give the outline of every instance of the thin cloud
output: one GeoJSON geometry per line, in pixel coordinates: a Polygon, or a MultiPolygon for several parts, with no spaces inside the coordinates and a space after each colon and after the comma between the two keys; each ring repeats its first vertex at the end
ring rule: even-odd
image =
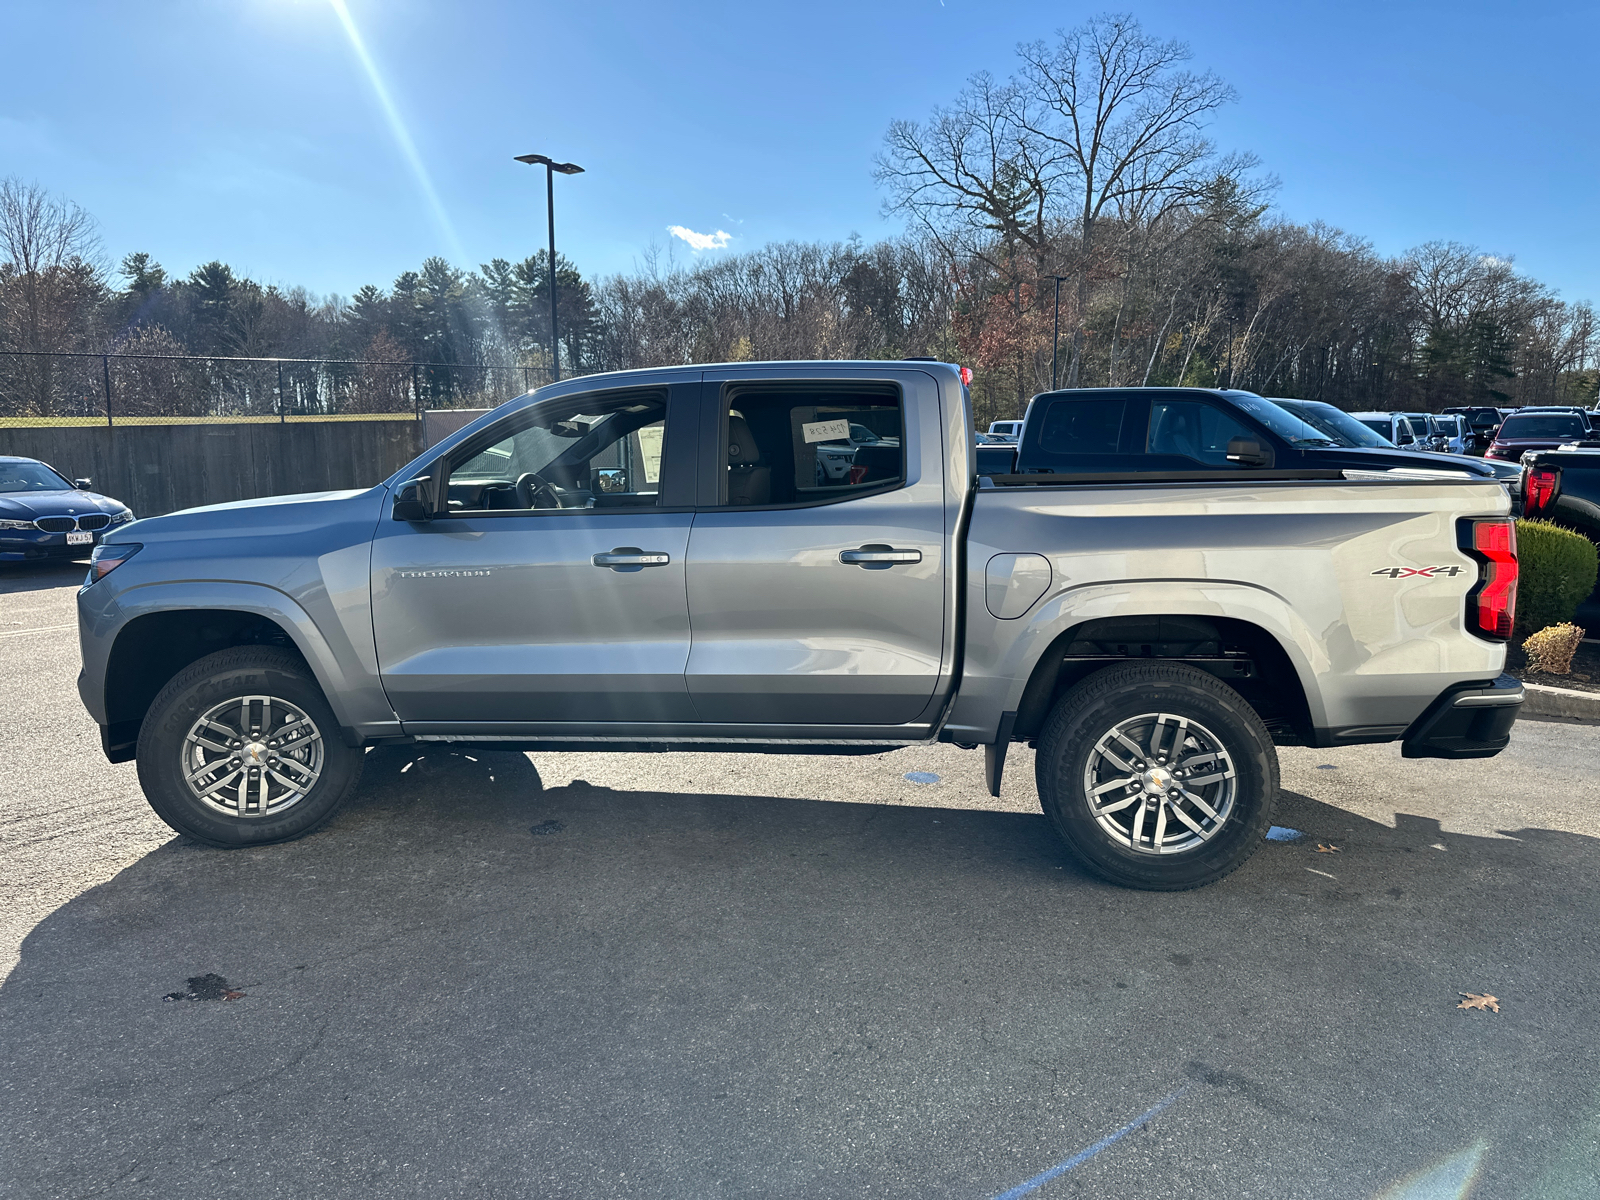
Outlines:
{"type": "Polygon", "coordinates": [[[733,235],[721,230],[711,234],[701,233],[680,225],[667,226],[669,234],[684,241],[696,252],[727,247],[733,235]]]}

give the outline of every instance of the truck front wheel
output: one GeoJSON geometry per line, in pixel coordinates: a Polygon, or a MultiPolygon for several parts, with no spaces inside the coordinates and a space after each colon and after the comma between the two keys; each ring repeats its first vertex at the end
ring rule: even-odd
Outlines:
{"type": "Polygon", "coordinates": [[[1234,689],[1204,671],[1179,663],[1156,660],[1109,667],[1082,680],[1057,702],[1040,735],[1036,760],[1037,785],[1043,809],[1069,848],[1094,872],[1118,885],[1151,890],[1185,890],[1215,882],[1240,867],[1265,839],[1279,787],[1278,762],[1272,740],[1258,715],[1234,689]]]}
{"type": "Polygon", "coordinates": [[[247,646],[223,650],[196,661],[170,680],[154,700],[141,726],[137,749],[138,776],[147,799],[158,816],[179,832],[216,847],[241,847],[280,842],[303,836],[330,819],[359,778],[364,751],[344,745],[336,719],[316,682],[296,655],[274,647],[247,646]]]}

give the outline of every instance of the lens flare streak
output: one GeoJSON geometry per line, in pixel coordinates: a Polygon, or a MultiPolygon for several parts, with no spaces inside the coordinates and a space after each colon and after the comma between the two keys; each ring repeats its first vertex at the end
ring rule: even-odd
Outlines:
{"type": "Polygon", "coordinates": [[[384,114],[392,135],[414,176],[426,202],[456,261],[465,260],[464,251],[414,142],[344,0],[328,0],[338,18],[365,73],[384,114]]]}

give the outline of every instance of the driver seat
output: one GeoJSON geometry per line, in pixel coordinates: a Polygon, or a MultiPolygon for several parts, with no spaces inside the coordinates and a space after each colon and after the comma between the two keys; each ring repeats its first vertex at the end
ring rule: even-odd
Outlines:
{"type": "Polygon", "coordinates": [[[731,506],[765,505],[771,502],[771,468],[762,464],[761,450],[743,417],[730,413],[728,420],[728,480],[727,503],[731,506]]]}

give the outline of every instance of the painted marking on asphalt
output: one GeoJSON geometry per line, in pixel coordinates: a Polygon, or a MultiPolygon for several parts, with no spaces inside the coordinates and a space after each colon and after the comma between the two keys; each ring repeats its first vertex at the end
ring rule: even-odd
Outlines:
{"type": "Polygon", "coordinates": [[[1125,1126],[1053,1167],[999,1195],[995,1200],[1018,1200],[1054,1179],[1080,1165],[1147,1123],[1183,1096],[1190,1089],[1188,1084],[1176,1090],[1125,1126]]]}
{"type": "Polygon", "coordinates": [[[77,628],[76,623],[70,624],[11,631],[0,632],[0,638],[8,638],[40,633],[58,631],[77,628]]]}
{"type": "Polygon", "coordinates": [[[1309,872],[1332,880],[1336,880],[1336,877],[1326,872],[1311,868],[1306,868],[1309,872]]]}
{"type": "Polygon", "coordinates": [[[907,772],[903,777],[908,781],[920,784],[931,784],[939,782],[941,777],[935,773],[919,771],[907,772]]]}

